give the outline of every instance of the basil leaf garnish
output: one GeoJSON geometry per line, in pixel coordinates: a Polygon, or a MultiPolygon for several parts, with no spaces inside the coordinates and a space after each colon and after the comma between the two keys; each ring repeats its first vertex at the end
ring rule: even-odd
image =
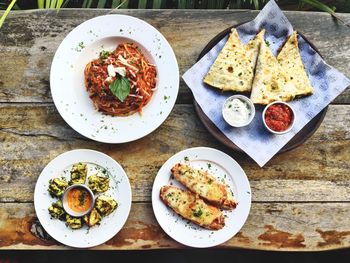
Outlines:
{"type": "Polygon", "coordinates": [[[124,77],[120,76],[110,84],[109,88],[114,95],[122,102],[123,102],[130,92],[130,83],[128,79],[124,77]]]}

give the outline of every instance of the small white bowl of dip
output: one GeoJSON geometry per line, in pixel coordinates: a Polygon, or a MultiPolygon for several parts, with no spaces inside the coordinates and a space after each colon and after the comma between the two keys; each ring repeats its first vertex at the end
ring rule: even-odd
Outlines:
{"type": "Polygon", "coordinates": [[[95,198],[93,193],[91,189],[87,186],[83,184],[73,184],[66,189],[63,195],[62,200],[63,207],[66,212],[70,215],[74,217],[81,217],[89,213],[93,208],[95,204],[95,198]]]}
{"type": "Polygon", "coordinates": [[[242,95],[233,95],[226,99],[226,100],[223,105],[222,110],[222,114],[224,119],[230,126],[235,127],[243,127],[248,125],[253,119],[255,115],[255,109],[254,105],[251,100],[247,97],[242,95]]]}

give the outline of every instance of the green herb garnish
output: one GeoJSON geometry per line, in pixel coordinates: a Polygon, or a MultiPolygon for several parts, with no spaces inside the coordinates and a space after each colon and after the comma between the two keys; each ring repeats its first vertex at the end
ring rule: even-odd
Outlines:
{"type": "Polygon", "coordinates": [[[79,196],[79,204],[80,206],[84,205],[86,194],[85,190],[84,192],[83,190],[79,196]]]}
{"type": "Polygon", "coordinates": [[[85,47],[84,42],[81,42],[77,45],[82,49],[86,48],[85,47]]]}
{"type": "Polygon", "coordinates": [[[269,41],[265,40],[266,45],[269,47],[270,45],[269,41]]]}
{"type": "Polygon", "coordinates": [[[105,50],[102,50],[99,55],[99,58],[102,60],[108,58],[108,57],[110,54],[110,52],[105,50]]]}
{"type": "Polygon", "coordinates": [[[123,102],[130,92],[130,83],[128,79],[124,77],[120,76],[119,77],[119,78],[115,80],[110,84],[109,88],[114,95],[122,102],[123,102]]]}
{"type": "Polygon", "coordinates": [[[196,217],[200,217],[203,213],[202,209],[201,208],[197,208],[199,209],[193,211],[193,215],[196,217]]]}

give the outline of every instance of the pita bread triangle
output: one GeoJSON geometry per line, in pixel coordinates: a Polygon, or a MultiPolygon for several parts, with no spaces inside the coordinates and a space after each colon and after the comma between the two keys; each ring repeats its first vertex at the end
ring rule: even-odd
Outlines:
{"type": "Polygon", "coordinates": [[[270,49],[264,41],[260,44],[260,49],[257,61],[255,74],[252,87],[251,100],[256,104],[268,104],[273,101],[291,101],[294,97],[294,93],[295,88],[294,84],[290,82],[287,76],[278,62],[276,57],[272,53],[270,49]]]}
{"type": "Polygon", "coordinates": [[[245,47],[246,49],[246,55],[250,63],[250,65],[254,72],[259,52],[260,46],[262,42],[264,39],[265,29],[262,29],[254,38],[249,41],[245,47]]]}
{"type": "Polygon", "coordinates": [[[298,46],[297,33],[295,30],[292,35],[288,39],[278,55],[277,59],[279,63],[285,72],[289,80],[294,83],[295,87],[294,96],[299,96],[312,94],[313,88],[310,83],[309,79],[307,75],[302,61],[300,55],[298,46]]]}
{"type": "MultiPolygon", "coordinates": [[[[225,91],[229,90],[242,92],[246,91],[250,91],[254,74],[254,69],[252,61],[250,61],[247,55],[247,51],[245,47],[241,44],[237,30],[233,28],[227,42],[226,43],[208,72],[204,79],[204,82],[214,87],[225,91]]],[[[251,48],[250,52],[253,55],[255,49],[251,48]]]]}

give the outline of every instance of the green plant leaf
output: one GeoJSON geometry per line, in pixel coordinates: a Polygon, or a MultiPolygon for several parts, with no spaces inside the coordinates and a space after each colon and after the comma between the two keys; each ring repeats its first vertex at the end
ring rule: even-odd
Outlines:
{"type": "Polygon", "coordinates": [[[186,0],[178,0],[178,9],[185,9],[186,7],[186,0]]]}
{"type": "Polygon", "coordinates": [[[138,3],[138,9],[145,9],[147,4],[147,0],[139,0],[138,3]]]}
{"type": "Polygon", "coordinates": [[[44,7],[44,0],[39,0],[37,1],[38,3],[38,7],[39,9],[43,9],[44,7]]]}
{"type": "Polygon", "coordinates": [[[109,88],[114,95],[122,102],[123,102],[130,92],[130,83],[128,79],[124,77],[120,76],[119,77],[119,78],[115,80],[110,84],[109,88]]]}
{"type": "Polygon", "coordinates": [[[347,26],[350,27],[344,20],[335,13],[336,8],[333,6],[331,7],[324,4],[316,0],[299,0],[303,3],[301,4],[308,4],[322,11],[328,12],[330,14],[335,18],[340,21],[347,26]]]}
{"type": "Polygon", "coordinates": [[[112,7],[113,9],[118,7],[121,1],[119,0],[113,0],[112,3],[112,7]]]}
{"type": "Polygon", "coordinates": [[[104,8],[106,4],[107,0],[98,0],[97,7],[98,8],[104,8]]]}
{"type": "Polygon", "coordinates": [[[167,2],[166,1],[160,0],[153,0],[153,3],[152,8],[155,9],[160,9],[162,6],[163,2],[167,2]]]}
{"type": "Polygon", "coordinates": [[[84,1],[82,5],[83,8],[91,8],[93,1],[94,0],[84,0],[84,1]]]}
{"type": "MultiPolygon", "coordinates": [[[[254,7],[256,9],[260,9],[260,3],[264,3],[268,1],[269,0],[230,0],[228,4],[229,8],[235,8],[240,9],[245,7],[247,7],[243,5],[246,4],[250,5],[250,7],[254,7]]],[[[299,0],[301,1],[303,0],[299,0]]]]}
{"type": "Polygon", "coordinates": [[[118,7],[122,9],[128,8],[129,4],[129,0],[126,0],[122,1],[122,2],[118,7]]]}
{"type": "Polygon", "coordinates": [[[56,6],[57,13],[59,11],[63,4],[64,0],[58,0],[56,6]]]}
{"type": "Polygon", "coordinates": [[[255,9],[259,9],[259,1],[257,0],[252,1],[254,2],[254,5],[255,9]]]}
{"type": "Polygon", "coordinates": [[[316,0],[301,0],[303,3],[308,4],[322,11],[323,11],[327,12],[333,15],[335,12],[335,7],[330,7],[325,4],[320,2],[316,0]]]}
{"type": "Polygon", "coordinates": [[[49,8],[55,8],[57,3],[57,0],[50,0],[49,3],[50,4],[49,8]]]}
{"type": "Polygon", "coordinates": [[[195,0],[186,0],[186,8],[189,9],[193,9],[195,4],[194,1],[195,0]]]}
{"type": "Polygon", "coordinates": [[[3,14],[0,19],[0,29],[3,24],[7,16],[12,8],[16,2],[16,0],[12,0],[12,1],[7,8],[3,14]]]}

